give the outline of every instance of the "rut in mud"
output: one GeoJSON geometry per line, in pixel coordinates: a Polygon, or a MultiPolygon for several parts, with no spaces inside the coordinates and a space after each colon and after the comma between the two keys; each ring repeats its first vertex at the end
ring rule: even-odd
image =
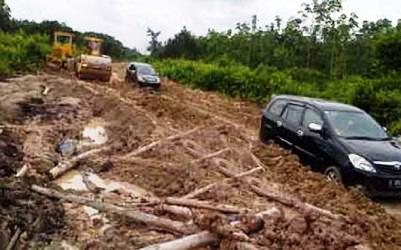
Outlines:
{"type": "Polygon", "coordinates": [[[203,187],[210,188],[192,197],[197,200],[206,201],[215,205],[231,205],[240,210],[240,214],[212,211],[208,208],[188,207],[196,230],[207,230],[220,238],[213,246],[222,249],[239,249],[240,244],[257,249],[322,249],[354,249],[361,246],[369,246],[375,249],[400,249],[401,220],[386,213],[383,207],[365,198],[355,191],[328,183],[322,176],[301,165],[295,155],[275,145],[261,145],[257,137],[260,108],[251,103],[230,99],[211,93],[188,89],[166,80],[160,92],[138,89],[121,82],[124,64],[118,64],[111,83],[83,82],[68,76],[44,74],[13,79],[1,84],[0,93],[1,124],[0,145],[3,150],[0,176],[6,185],[0,186],[0,192],[6,192],[22,204],[31,200],[40,208],[30,215],[31,220],[12,214],[20,208],[8,200],[0,199],[0,214],[15,219],[1,228],[5,238],[11,236],[18,227],[22,232],[20,242],[28,241],[32,244],[72,245],[81,249],[135,249],[184,237],[187,233],[179,234],[133,221],[121,215],[100,212],[87,206],[47,198],[29,190],[31,184],[49,187],[91,199],[99,200],[135,211],[139,211],[182,222],[189,220],[166,209],[164,202],[153,202],[183,197],[203,187]],[[51,180],[50,170],[75,156],[96,148],[104,148],[102,152],[77,160],[73,165],[74,169],[55,181],[51,180]],[[263,218],[262,226],[251,223],[254,215],[274,207],[280,208],[280,216],[263,218]],[[332,217],[323,216],[314,210],[299,208],[300,203],[314,205],[333,213],[332,217]],[[286,205],[254,191],[263,190],[284,196],[286,205]],[[32,229],[36,219],[46,216],[51,220],[43,230],[32,229]],[[29,164],[29,171],[23,180],[13,177],[25,164],[29,164]],[[62,155],[58,146],[68,141],[72,155],[62,155]],[[171,140],[165,139],[192,130],[190,134],[171,140]],[[245,177],[229,177],[250,171],[256,170],[245,177]],[[241,226],[233,226],[233,221],[241,221],[241,226]],[[97,133],[102,137],[88,138],[97,133]],[[137,150],[152,144],[147,150],[137,150]],[[44,96],[43,91],[46,87],[50,89],[44,96]]]}

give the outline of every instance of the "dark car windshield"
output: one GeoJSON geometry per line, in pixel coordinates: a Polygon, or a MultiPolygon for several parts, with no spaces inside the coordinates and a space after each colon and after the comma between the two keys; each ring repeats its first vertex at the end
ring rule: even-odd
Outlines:
{"type": "Polygon", "coordinates": [[[150,66],[146,65],[137,65],[136,67],[139,74],[144,75],[156,75],[156,73],[154,69],[150,66]]]}
{"type": "Polygon", "coordinates": [[[371,117],[367,114],[363,112],[336,111],[325,111],[326,114],[334,130],[337,135],[349,139],[360,139],[383,140],[388,139],[388,136],[382,127],[371,117]]]}

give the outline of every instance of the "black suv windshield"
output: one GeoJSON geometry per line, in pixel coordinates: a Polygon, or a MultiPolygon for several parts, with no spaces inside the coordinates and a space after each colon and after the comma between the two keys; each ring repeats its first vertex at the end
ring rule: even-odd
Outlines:
{"type": "Polygon", "coordinates": [[[339,111],[325,111],[326,114],[331,124],[337,135],[343,137],[347,139],[359,139],[384,140],[388,139],[388,136],[384,130],[375,120],[365,113],[361,112],[339,111]]]}
{"type": "Polygon", "coordinates": [[[150,66],[144,65],[137,65],[137,70],[139,74],[144,75],[156,75],[156,73],[154,69],[150,66]]]}

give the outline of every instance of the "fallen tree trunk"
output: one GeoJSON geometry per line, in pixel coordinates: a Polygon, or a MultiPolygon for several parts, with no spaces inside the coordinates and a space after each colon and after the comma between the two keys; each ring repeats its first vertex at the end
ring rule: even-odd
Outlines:
{"type": "Polygon", "coordinates": [[[213,183],[206,186],[196,190],[180,198],[185,199],[192,199],[200,195],[209,191],[214,188],[218,185],[217,183],[213,183]]]}
{"type": "Polygon", "coordinates": [[[268,250],[268,248],[261,248],[254,245],[250,243],[246,242],[239,242],[235,243],[235,249],[238,250],[260,250],[264,249],[268,250]]]}
{"type": "Polygon", "coordinates": [[[225,213],[241,213],[246,211],[246,210],[229,205],[225,205],[213,203],[202,201],[188,199],[176,198],[166,198],[165,201],[167,204],[174,205],[190,207],[205,209],[217,211],[225,213]]]}
{"type": "Polygon", "coordinates": [[[207,246],[211,244],[216,243],[220,240],[219,239],[218,235],[211,233],[208,231],[202,231],[202,232],[179,239],[164,243],[154,245],[150,246],[140,249],[141,250],[188,250],[207,246]]]}
{"type": "Polygon", "coordinates": [[[195,232],[198,230],[196,226],[183,223],[155,216],[155,215],[144,213],[139,211],[135,211],[129,210],[125,208],[110,204],[104,203],[75,195],[59,192],[55,190],[44,188],[39,186],[33,185],[32,190],[43,195],[54,198],[91,207],[103,212],[114,213],[131,219],[137,222],[143,223],[147,225],[152,226],[174,233],[186,234],[195,232]]]}
{"type": "Polygon", "coordinates": [[[28,171],[29,167],[28,168],[28,164],[24,164],[26,165],[22,165],[24,166],[19,170],[15,176],[18,178],[24,177],[28,171]]]}
{"type": "MultiPolygon", "coordinates": [[[[262,189],[254,184],[252,182],[247,176],[246,178],[240,179],[242,182],[249,186],[250,189],[255,193],[260,196],[262,196],[280,203],[289,207],[292,207],[305,212],[308,211],[313,211],[319,214],[330,218],[335,220],[344,219],[344,216],[332,213],[332,212],[301,201],[288,195],[275,192],[270,192],[272,191],[262,189]]],[[[228,177],[235,178],[236,174],[232,171],[217,164],[220,172],[228,177]]]]}
{"type": "Polygon", "coordinates": [[[62,175],[66,172],[74,168],[76,163],[81,160],[85,159],[93,155],[95,155],[110,149],[109,145],[104,147],[90,150],[83,153],[70,159],[71,160],[60,162],[57,166],[50,170],[50,173],[53,179],[55,179],[62,175]]]}
{"type": "MultiPolygon", "coordinates": [[[[202,232],[175,240],[163,243],[161,243],[150,246],[140,249],[141,250],[187,250],[194,249],[206,246],[213,244],[217,244],[220,240],[219,234],[215,234],[208,231],[202,231],[202,232]]],[[[256,215],[256,217],[262,217],[277,216],[279,212],[281,216],[281,211],[275,207],[271,209],[263,212],[256,215]]],[[[230,224],[233,225],[239,225],[240,223],[238,220],[230,224]]]]}
{"type": "Polygon", "coordinates": [[[232,178],[237,179],[241,178],[246,177],[260,171],[262,171],[265,169],[262,167],[258,167],[253,169],[252,169],[246,172],[236,175],[232,178]]]}
{"type": "Polygon", "coordinates": [[[230,151],[230,149],[229,148],[225,148],[225,149],[212,153],[195,160],[194,160],[189,163],[194,164],[199,163],[206,160],[219,156],[224,153],[230,151]]]}
{"type": "MultiPolygon", "coordinates": [[[[219,185],[217,184],[223,184],[228,182],[233,179],[232,178],[229,178],[225,179],[221,182],[217,183],[213,183],[206,186],[202,188],[196,190],[180,198],[187,199],[192,199],[199,195],[200,195],[209,191],[217,186],[219,185]]],[[[261,167],[256,167],[258,168],[255,168],[246,172],[239,174],[235,176],[235,179],[242,178],[253,174],[259,171],[261,171],[265,169],[261,167]]]]}
{"type": "Polygon", "coordinates": [[[191,209],[184,207],[169,205],[162,204],[159,208],[160,209],[164,211],[175,215],[181,217],[185,219],[192,219],[193,215],[191,209]]]}
{"type": "Polygon", "coordinates": [[[187,136],[196,132],[201,129],[198,127],[180,134],[173,135],[169,137],[153,142],[147,145],[137,149],[134,151],[125,155],[123,158],[130,158],[138,155],[150,150],[151,149],[163,143],[176,140],[183,137],[187,136]]]}
{"type": "Polygon", "coordinates": [[[16,244],[20,236],[21,232],[22,231],[18,228],[14,234],[12,238],[7,246],[6,250],[10,250],[14,249],[15,244],[16,244]]]}
{"type": "Polygon", "coordinates": [[[290,197],[287,195],[282,194],[261,189],[255,185],[251,184],[249,184],[250,187],[252,191],[261,196],[263,196],[272,200],[280,203],[289,207],[292,207],[305,212],[309,211],[313,211],[321,215],[323,215],[332,219],[337,220],[344,219],[344,216],[332,213],[332,212],[315,206],[301,201],[292,197],[290,197]]]}

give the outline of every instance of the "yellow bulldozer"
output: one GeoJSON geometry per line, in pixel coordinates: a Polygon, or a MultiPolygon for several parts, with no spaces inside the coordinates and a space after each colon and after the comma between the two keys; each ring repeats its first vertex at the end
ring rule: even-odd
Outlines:
{"type": "Polygon", "coordinates": [[[75,47],[73,43],[74,34],[66,32],[56,32],[54,33],[53,42],[53,46],[48,56],[47,57],[47,64],[52,67],[55,68],[65,68],[68,60],[72,58],[73,58],[75,49],[75,47]]]}
{"type": "Polygon", "coordinates": [[[88,36],[84,38],[85,43],[85,47],[82,51],[77,50],[74,44],[74,34],[66,32],[55,32],[53,46],[47,58],[48,64],[53,67],[68,69],[70,71],[74,71],[78,78],[83,79],[99,79],[103,81],[109,81],[112,73],[112,61],[110,57],[102,54],[101,51],[103,40],[95,37],[88,36]]]}

